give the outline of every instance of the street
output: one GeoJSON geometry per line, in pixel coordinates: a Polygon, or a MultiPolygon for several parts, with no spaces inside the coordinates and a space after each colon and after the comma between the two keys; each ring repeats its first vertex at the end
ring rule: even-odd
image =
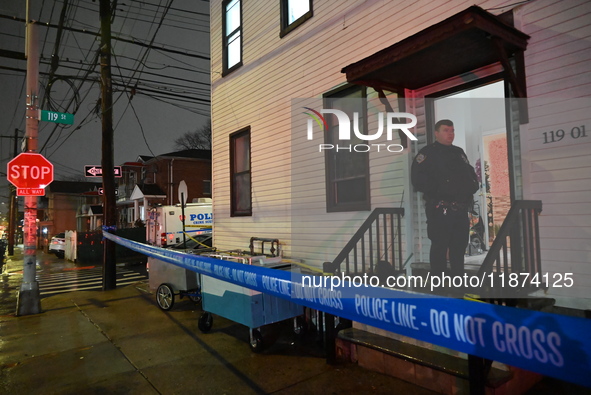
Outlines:
{"type": "MultiPolygon", "coordinates": [[[[41,299],[53,295],[72,291],[89,290],[102,290],[102,264],[93,265],[79,264],[56,257],[54,254],[49,254],[38,250],[37,257],[36,277],[39,285],[41,299]]],[[[15,254],[11,257],[5,257],[0,282],[0,315],[15,314],[17,294],[22,282],[22,251],[15,247],[15,254]]],[[[124,286],[148,279],[145,265],[141,264],[129,265],[117,264],[117,286],[124,286]]]]}

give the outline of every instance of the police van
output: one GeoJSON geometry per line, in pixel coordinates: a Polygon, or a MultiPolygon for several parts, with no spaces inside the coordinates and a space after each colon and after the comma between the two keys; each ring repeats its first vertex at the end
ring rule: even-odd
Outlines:
{"type": "MultiPolygon", "coordinates": [[[[147,214],[146,227],[146,237],[147,243],[153,245],[161,247],[168,247],[183,241],[183,211],[181,205],[165,205],[156,207],[149,210],[147,214]]],[[[200,198],[197,203],[186,203],[184,209],[184,215],[185,219],[184,224],[186,233],[191,236],[211,232],[213,224],[212,202],[210,198],[200,198]]]]}

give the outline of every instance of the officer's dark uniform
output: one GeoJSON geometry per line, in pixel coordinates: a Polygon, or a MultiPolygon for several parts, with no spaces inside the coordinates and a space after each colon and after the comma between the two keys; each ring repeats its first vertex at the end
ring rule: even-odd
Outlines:
{"type": "Polygon", "coordinates": [[[469,219],[467,215],[473,200],[473,194],[480,188],[474,168],[470,164],[463,149],[453,145],[447,146],[436,142],[421,149],[413,161],[411,178],[415,189],[424,193],[428,235],[432,243],[430,253],[431,273],[437,275],[446,270],[447,252],[448,248],[451,268],[450,275],[464,275],[464,255],[469,239],[469,219]]]}

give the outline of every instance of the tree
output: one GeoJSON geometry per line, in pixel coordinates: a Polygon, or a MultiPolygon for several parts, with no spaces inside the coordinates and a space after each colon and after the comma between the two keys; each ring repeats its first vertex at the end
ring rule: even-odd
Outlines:
{"type": "Polygon", "coordinates": [[[192,132],[188,131],[174,141],[174,148],[179,150],[192,149],[204,149],[211,150],[211,123],[210,119],[207,123],[196,130],[192,132]]]}

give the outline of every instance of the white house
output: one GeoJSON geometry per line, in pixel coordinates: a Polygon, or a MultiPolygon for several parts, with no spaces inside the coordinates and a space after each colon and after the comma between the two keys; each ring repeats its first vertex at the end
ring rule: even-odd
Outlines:
{"type": "Polygon", "coordinates": [[[409,180],[411,162],[419,149],[432,139],[432,125],[440,118],[454,119],[457,145],[464,147],[473,165],[479,161],[484,189],[474,197],[480,202],[480,215],[493,218],[486,238],[493,239],[509,207],[516,200],[541,200],[543,207],[539,220],[542,272],[549,274],[549,295],[557,299],[557,305],[591,309],[591,23],[591,2],[585,0],[485,1],[449,1],[211,0],[212,165],[216,246],[221,249],[247,249],[250,236],[279,239],[284,255],[305,260],[307,264],[321,269],[324,262],[332,262],[374,209],[385,207],[405,209],[399,231],[402,243],[396,253],[402,261],[428,262],[428,249],[421,196],[413,190],[409,180]],[[337,104],[361,113],[361,127],[368,135],[378,130],[378,115],[392,112],[415,114],[418,123],[409,130],[419,139],[415,142],[397,131],[389,136],[385,132],[375,140],[353,140],[352,149],[329,150],[331,132],[322,133],[315,120],[322,121],[314,112],[337,104]],[[572,281],[563,281],[566,273],[572,281]]]}

